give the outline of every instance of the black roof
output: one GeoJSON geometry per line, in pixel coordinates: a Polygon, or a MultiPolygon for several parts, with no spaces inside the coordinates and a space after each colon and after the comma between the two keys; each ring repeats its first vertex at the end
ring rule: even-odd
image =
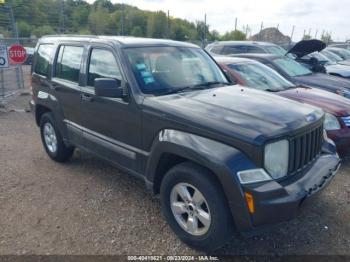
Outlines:
{"type": "Polygon", "coordinates": [[[125,36],[105,36],[83,35],[47,35],[49,36],[44,36],[38,41],[43,42],[66,41],[73,41],[79,42],[83,41],[90,42],[112,42],[119,45],[127,47],[136,46],[173,46],[196,47],[198,48],[198,46],[191,43],[188,43],[177,41],[165,39],[160,39],[144,38],[125,36]]]}

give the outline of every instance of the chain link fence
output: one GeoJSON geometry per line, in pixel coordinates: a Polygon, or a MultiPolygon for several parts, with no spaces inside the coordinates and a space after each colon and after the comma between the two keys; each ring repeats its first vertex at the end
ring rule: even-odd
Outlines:
{"type": "MultiPolygon", "coordinates": [[[[27,86],[27,83],[29,83],[30,65],[9,65],[9,68],[0,68],[0,104],[4,103],[4,100],[8,97],[15,94],[20,91],[24,91],[27,86]]],[[[32,57],[32,51],[36,44],[37,40],[29,38],[0,38],[0,45],[5,45],[9,47],[14,44],[20,44],[25,47],[26,47],[27,51],[27,61],[31,61],[32,57]]]]}

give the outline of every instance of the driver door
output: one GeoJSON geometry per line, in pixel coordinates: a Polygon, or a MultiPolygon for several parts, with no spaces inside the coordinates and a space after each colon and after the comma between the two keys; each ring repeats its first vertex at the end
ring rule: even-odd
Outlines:
{"type": "Polygon", "coordinates": [[[140,172],[140,163],[143,161],[138,161],[139,156],[137,152],[141,144],[141,112],[138,108],[133,100],[131,95],[127,98],[113,98],[96,96],[94,89],[94,82],[96,78],[111,78],[116,79],[118,83],[123,82],[122,72],[118,58],[113,49],[105,46],[90,46],[88,49],[88,54],[86,58],[86,85],[81,88],[81,116],[83,128],[83,133],[84,145],[88,150],[98,154],[102,157],[119,165],[130,170],[140,172]]]}

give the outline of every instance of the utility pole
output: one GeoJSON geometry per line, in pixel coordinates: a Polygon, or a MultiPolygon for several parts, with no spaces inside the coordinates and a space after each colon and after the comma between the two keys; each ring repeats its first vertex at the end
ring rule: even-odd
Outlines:
{"type": "Polygon", "coordinates": [[[12,29],[14,37],[17,39],[18,42],[18,36],[19,38],[18,33],[17,26],[14,16],[12,6],[10,3],[7,7],[9,11],[9,14],[10,22],[12,29]]]}
{"type": "Polygon", "coordinates": [[[293,25],[290,39],[290,45],[292,43],[292,39],[294,34],[295,26],[296,25],[293,25]]]}
{"type": "Polygon", "coordinates": [[[167,16],[167,38],[170,38],[170,13],[168,9],[167,16]]]}
{"type": "Polygon", "coordinates": [[[279,29],[279,25],[278,23],[276,28],[277,28],[278,31],[279,29]]]}
{"type": "Polygon", "coordinates": [[[59,30],[61,34],[65,34],[66,31],[65,26],[65,5],[64,0],[60,0],[60,23],[59,23],[60,25],[59,30]]]}
{"type": "Polygon", "coordinates": [[[124,3],[122,3],[121,6],[121,19],[120,24],[121,26],[120,31],[120,35],[123,36],[124,34],[124,3]]]}
{"type": "Polygon", "coordinates": [[[235,18],[235,32],[237,29],[237,18],[235,18]]]}
{"type": "Polygon", "coordinates": [[[206,41],[206,29],[207,25],[206,27],[207,21],[207,16],[205,13],[204,20],[204,32],[203,36],[204,34],[203,41],[203,49],[205,47],[206,41]]]}
{"type": "Polygon", "coordinates": [[[318,29],[316,29],[315,38],[316,39],[317,39],[318,29]]]}
{"type": "Polygon", "coordinates": [[[263,21],[262,21],[259,34],[259,39],[261,42],[262,37],[261,33],[263,29],[263,21]]]}

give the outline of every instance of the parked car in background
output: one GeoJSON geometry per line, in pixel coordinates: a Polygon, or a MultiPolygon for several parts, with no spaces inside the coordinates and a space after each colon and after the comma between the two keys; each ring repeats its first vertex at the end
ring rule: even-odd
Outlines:
{"type": "Polygon", "coordinates": [[[344,63],[340,63],[336,61],[330,59],[322,53],[320,52],[316,52],[305,56],[297,60],[299,62],[307,67],[314,72],[323,72],[332,75],[345,78],[350,78],[350,64],[348,65],[344,63]],[[319,70],[318,67],[322,67],[319,70]]]}
{"type": "Polygon", "coordinates": [[[342,59],[346,61],[350,61],[350,51],[346,49],[334,47],[328,47],[325,49],[337,55],[342,58],[342,59]]]}
{"type": "Polygon", "coordinates": [[[350,43],[343,43],[339,44],[333,44],[329,45],[329,47],[333,47],[345,49],[350,50],[350,43]]]}
{"type": "Polygon", "coordinates": [[[336,63],[350,66],[350,60],[345,60],[341,58],[341,57],[330,51],[326,49],[325,49],[321,51],[321,54],[325,56],[330,60],[333,62],[337,62],[336,63]]]}
{"type": "Polygon", "coordinates": [[[25,47],[26,52],[27,56],[26,61],[25,60],[24,65],[32,65],[34,52],[34,48],[32,47],[25,47]]]}
{"type": "Polygon", "coordinates": [[[254,60],[234,57],[220,57],[215,57],[215,59],[230,78],[232,81],[244,86],[277,94],[277,95],[292,99],[301,103],[308,104],[322,108],[326,113],[324,127],[328,135],[336,144],[338,153],[342,157],[348,156],[350,152],[350,100],[329,92],[314,88],[300,86],[296,86],[283,77],[274,70],[263,64],[254,60]]]}
{"type": "Polygon", "coordinates": [[[310,70],[304,66],[292,59],[286,56],[281,56],[269,54],[240,54],[235,56],[248,58],[256,60],[270,67],[275,70],[292,83],[297,86],[301,85],[305,87],[310,87],[319,88],[345,97],[350,99],[350,80],[326,74],[320,73],[314,73],[310,70]]]}
{"type": "Polygon", "coordinates": [[[323,134],[324,113],[320,108],[313,107],[257,90],[232,87],[223,72],[211,57],[199,47],[188,43],[165,40],[129,37],[53,36],[40,39],[35,50],[32,78],[33,99],[31,103],[37,124],[40,128],[43,146],[50,158],[59,162],[67,161],[73,154],[75,147],[92,153],[112,163],[126,172],[142,179],[152,192],[160,195],[163,213],[170,226],[180,239],[191,246],[199,249],[210,250],[220,247],[230,239],[234,230],[247,235],[261,226],[291,219],[295,216],[306,199],[324,188],[332,179],[341,165],[333,142],[323,134]]]}
{"type": "Polygon", "coordinates": [[[266,53],[280,55],[285,55],[287,51],[281,47],[272,43],[265,42],[247,41],[219,41],[208,45],[205,50],[211,53],[219,55],[227,55],[245,53],[266,53]]]}
{"type": "Polygon", "coordinates": [[[295,60],[308,68],[314,72],[327,73],[331,75],[347,78],[350,78],[350,67],[344,64],[340,64],[336,61],[332,61],[320,52],[324,50],[326,46],[325,42],[315,39],[310,40],[303,40],[295,44],[288,52],[288,54],[292,54],[295,60]]]}

